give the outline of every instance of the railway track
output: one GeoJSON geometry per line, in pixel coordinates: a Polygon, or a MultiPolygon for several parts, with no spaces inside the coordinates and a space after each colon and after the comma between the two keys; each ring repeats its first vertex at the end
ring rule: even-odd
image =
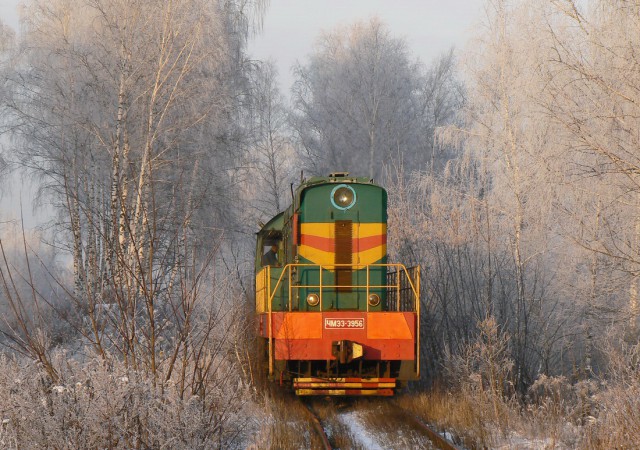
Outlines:
{"type": "Polygon", "coordinates": [[[430,426],[425,423],[414,414],[398,405],[394,400],[389,403],[402,412],[402,414],[406,416],[407,420],[411,421],[416,428],[421,430],[428,437],[435,448],[442,450],[460,450],[454,444],[441,435],[430,426]]]}
{"type": "Polygon", "coordinates": [[[374,399],[342,399],[336,403],[334,399],[322,398],[300,399],[317,438],[316,442],[321,442],[320,448],[326,449],[353,448],[376,448],[380,449],[395,448],[415,448],[449,450],[460,450],[454,444],[446,439],[412,413],[406,410],[393,401],[374,399]]]}
{"type": "Polygon", "coordinates": [[[322,445],[322,450],[332,450],[333,448],[317,414],[314,411],[311,405],[305,400],[298,398],[304,407],[308,414],[309,421],[310,421],[315,432],[322,445]]]}

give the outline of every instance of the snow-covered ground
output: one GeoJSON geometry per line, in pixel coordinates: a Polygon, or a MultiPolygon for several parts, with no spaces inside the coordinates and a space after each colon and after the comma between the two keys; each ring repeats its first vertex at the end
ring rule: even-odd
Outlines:
{"type": "Polygon", "coordinates": [[[341,425],[341,429],[346,430],[355,448],[378,450],[389,449],[429,449],[433,448],[428,438],[410,421],[403,419],[391,405],[382,401],[372,401],[358,404],[336,414],[336,419],[341,425]]]}
{"type": "Polygon", "coordinates": [[[349,432],[356,444],[365,448],[372,450],[384,450],[384,447],[379,442],[380,437],[377,433],[375,434],[364,424],[361,417],[362,413],[358,411],[351,411],[346,413],[338,415],[338,418],[343,425],[349,430],[349,432]]]}

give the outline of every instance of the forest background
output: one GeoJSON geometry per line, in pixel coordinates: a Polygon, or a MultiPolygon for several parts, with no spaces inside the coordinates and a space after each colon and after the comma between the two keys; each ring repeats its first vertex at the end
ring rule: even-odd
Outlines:
{"type": "Polygon", "coordinates": [[[301,169],[308,176],[343,170],[377,179],[389,192],[389,257],[394,261],[423,266],[423,381],[412,388],[418,393],[446,392],[460,404],[466,397],[482,421],[471,439],[491,446],[498,433],[536,423],[529,433],[552,434],[562,445],[603,447],[639,442],[638,297],[640,258],[640,110],[640,5],[622,0],[486,1],[481,25],[465,50],[450,50],[429,63],[417,61],[404,39],[392,35],[380,17],[323,32],[309,57],[295,65],[290,99],[280,92],[275,64],[247,58],[247,40],[258,28],[269,4],[261,1],[34,0],[26,2],[19,35],[3,24],[0,30],[0,132],[11,143],[2,149],[1,177],[18,168],[35,178],[41,202],[52,210],[52,219],[39,230],[26,232],[19,224],[2,224],[0,277],[0,341],[6,346],[0,358],[0,439],[6,447],[41,441],[57,447],[159,447],[168,442],[182,448],[244,446],[252,439],[260,406],[252,330],[254,235],[258,224],[288,206],[291,183],[299,182],[301,169]]]}

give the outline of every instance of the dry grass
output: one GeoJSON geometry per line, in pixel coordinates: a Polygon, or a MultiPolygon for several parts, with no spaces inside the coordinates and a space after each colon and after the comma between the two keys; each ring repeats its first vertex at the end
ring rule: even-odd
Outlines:
{"type": "Polygon", "coordinates": [[[400,400],[403,405],[428,422],[457,436],[461,444],[469,448],[498,448],[516,441],[519,448],[566,448],[575,445],[575,434],[571,426],[567,429],[566,424],[579,424],[585,402],[579,385],[572,385],[563,377],[541,377],[532,387],[524,405],[514,392],[513,362],[510,357],[508,335],[501,332],[495,320],[491,316],[478,324],[480,332],[476,339],[463,347],[459,354],[448,356],[445,362],[446,389],[432,391],[400,400]]]}
{"type": "MultiPolygon", "coordinates": [[[[266,387],[264,400],[265,418],[262,428],[257,435],[251,448],[269,450],[308,448],[322,448],[322,443],[313,428],[309,413],[299,399],[291,392],[270,383],[266,387]]],[[[345,434],[339,423],[330,421],[330,418],[334,416],[334,409],[332,403],[319,401],[313,403],[314,411],[328,429],[329,437],[335,446],[341,448],[352,448],[348,437],[344,438],[345,434]]]]}
{"type": "Polygon", "coordinates": [[[615,448],[628,449],[637,448],[640,437],[640,377],[636,376],[635,380],[626,379],[624,383],[597,386],[594,382],[569,383],[563,377],[551,378],[543,377],[533,385],[525,404],[501,401],[497,417],[492,402],[480,393],[434,391],[398,398],[398,403],[441,431],[448,431],[457,437],[456,442],[467,448],[519,448],[572,449],[576,448],[600,450],[615,448]]]}
{"type": "Polygon", "coordinates": [[[598,394],[598,414],[589,421],[585,431],[584,448],[603,449],[618,448],[625,449],[638,448],[640,441],[640,377],[633,382],[623,385],[614,386],[598,394]]]}
{"type": "Polygon", "coordinates": [[[576,413],[576,404],[570,397],[559,401],[546,399],[541,404],[531,403],[525,406],[513,401],[499,401],[498,406],[498,415],[492,401],[481,395],[477,396],[461,392],[451,392],[435,391],[414,396],[406,396],[398,399],[399,403],[442,432],[447,431],[455,437],[456,443],[468,448],[509,448],[518,442],[517,447],[522,449],[533,448],[565,449],[576,448],[614,448],[610,446],[589,446],[585,439],[585,429],[582,424],[583,420],[576,413]]]}
{"type": "Polygon", "coordinates": [[[404,408],[412,412],[419,418],[435,427],[440,432],[447,431],[453,435],[457,444],[461,444],[466,448],[484,448],[490,445],[491,428],[478,409],[478,405],[466,396],[438,391],[398,397],[397,402],[404,408]]]}
{"type": "Polygon", "coordinates": [[[264,409],[264,421],[250,448],[254,449],[265,450],[291,448],[312,448],[313,434],[306,422],[306,410],[288,393],[279,391],[277,387],[267,383],[265,387],[265,393],[263,405],[264,409]]]}
{"type": "Polygon", "coordinates": [[[446,431],[453,435],[456,443],[468,448],[509,448],[513,440],[518,441],[518,448],[552,448],[557,449],[582,447],[581,429],[575,416],[563,406],[564,401],[557,403],[553,400],[537,404],[532,403],[525,407],[514,401],[488,398],[485,394],[478,393],[471,395],[467,392],[446,392],[438,390],[432,392],[398,398],[398,403],[435,427],[442,432],[446,431]]]}

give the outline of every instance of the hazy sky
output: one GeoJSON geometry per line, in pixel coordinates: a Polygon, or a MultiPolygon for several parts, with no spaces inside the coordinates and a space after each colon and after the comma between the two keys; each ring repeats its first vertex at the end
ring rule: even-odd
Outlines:
{"type": "MultiPolygon", "coordinates": [[[[257,59],[271,59],[276,61],[280,74],[282,90],[288,92],[293,80],[290,70],[296,60],[305,61],[321,31],[330,30],[339,25],[347,25],[359,20],[366,20],[376,15],[387,25],[394,36],[405,38],[412,53],[426,63],[452,46],[463,47],[474,25],[481,16],[482,6],[486,0],[271,0],[264,21],[263,31],[250,41],[250,54],[257,59]]],[[[0,19],[16,29],[18,22],[17,5],[20,0],[0,0],[0,19]]]]}
{"type": "Polygon", "coordinates": [[[3,23],[11,25],[14,28],[16,28],[18,23],[18,14],[16,8],[19,0],[0,0],[0,17],[3,23]]]}
{"type": "MultiPolygon", "coordinates": [[[[251,41],[250,52],[256,59],[274,59],[278,65],[285,90],[289,89],[291,82],[290,69],[296,60],[305,61],[321,31],[377,16],[387,25],[394,36],[405,38],[414,54],[427,62],[452,46],[463,47],[474,24],[481,15],[484,0],[270,0],[264,23],[263,31],[251,41]]],[[[20,0],[0,0],[0,19],[16,29],[18,22],[17,4],[20,0]]]]}
{"type": "Polygon", "coordinates": [[[314,43],[322,31],[330,30],[339,25],[347,25],[359,20],[366,20],[375,16],[379,17],[388,27],[393,36],[405,38],[412,53],[426,63],[453,46],[459,48],[463,47],[482,11],[483,0],[271,0],[265,19],[262,33],[256,36],[250,44],[249,52],[256,59],[271,59],[276,62],[280,73],[282,90],[286,92],[290,89],[293,79],[290,71],[296,60],[304,62],[313,49],[314,43]]]}

